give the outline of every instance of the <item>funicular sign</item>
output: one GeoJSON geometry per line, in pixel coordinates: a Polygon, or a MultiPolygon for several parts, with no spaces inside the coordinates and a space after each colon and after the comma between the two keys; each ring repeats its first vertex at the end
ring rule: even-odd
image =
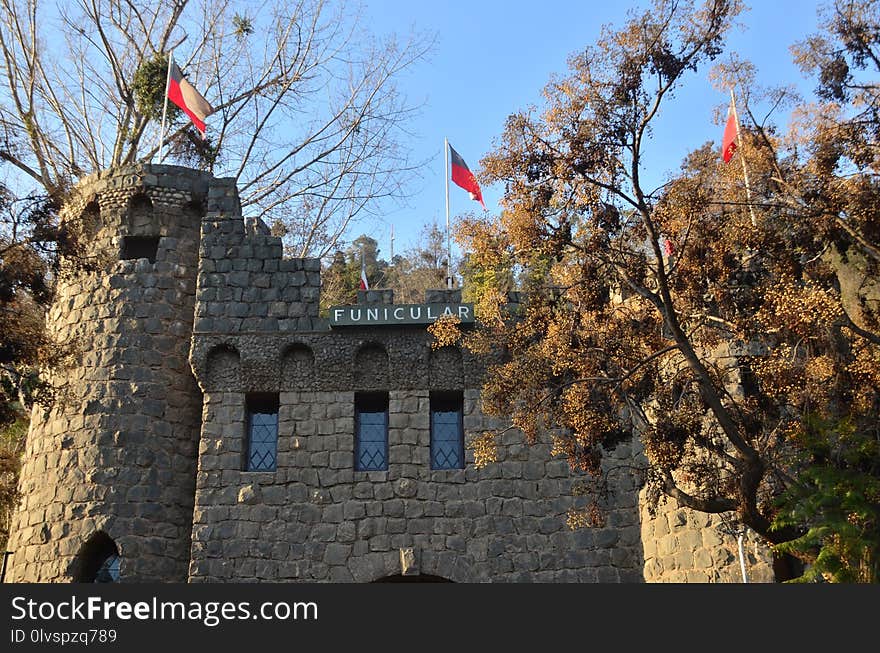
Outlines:
{"type": "Polygon", "coordinates": [[[430,324],[442,316],[457,317],[463,325],[475,322],[473,304],[467,303],[433,303],[426,304],[378,305],[348,305],[331,307],[329,313],[330,327],[349,326],[411,325],[430,324]]]}

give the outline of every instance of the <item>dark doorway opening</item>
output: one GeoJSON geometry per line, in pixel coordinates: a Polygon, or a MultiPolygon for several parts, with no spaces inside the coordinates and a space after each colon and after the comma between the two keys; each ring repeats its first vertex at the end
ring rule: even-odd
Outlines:
{"type": "Polygon", "coordinates": [[[76,560],[76,566],[73,576],[76,583],[98,583],[117,582],[119,578],[119,572],[120,558],[119,551],[114,541],[105,532],[101,531],[92,536],[83,546],[76,560]]]}
{"type": "Polygon", "coordinates": [[[429,574],[407,575],[406,576],[398,574],[384,577],[378,579],[372,582],[379,583],[417,582],[430,583],[452,583],[453,581],[443,577],[429,574]]]}

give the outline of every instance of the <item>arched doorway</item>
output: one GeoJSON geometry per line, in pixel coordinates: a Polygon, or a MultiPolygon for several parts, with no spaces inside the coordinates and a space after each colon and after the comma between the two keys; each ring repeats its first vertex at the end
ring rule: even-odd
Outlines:
{"type": "Polygon", "coordinates": [[[118,548],[112,538],[103,531],[99,531],[89,538],[80,551],[76,559],[73,580],[78,583],[106,583],[119,581],[119,571],[121,559],[118,548]]]}
{"type": "Polygon", "coordinates": [[[396,574],[383,577],[375,580],[374,583],[387,583],[410,582],[437,583],[452,583],[453,581],[443,577],[434,575],[427,574],[407,575],[396,574]]]}

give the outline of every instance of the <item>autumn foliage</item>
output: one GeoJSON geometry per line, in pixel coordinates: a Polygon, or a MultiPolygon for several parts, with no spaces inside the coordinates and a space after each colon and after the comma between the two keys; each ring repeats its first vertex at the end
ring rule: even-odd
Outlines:
{"type": "MultiPolygon", "coordinates": [[[[504,357],[490,369],[483,391],[484,411],[508,418],[532,442],[545,429],[553,434],[555,451],[594,482],[596,501],[575,525],[595,523],[602,509],[603,454],[625,439],[642,443],[647,496],[654,504],[669,497],[694,510],[729,515],[832,580],[878,580],[877,533],[880,510],[878,439],[880,435],[880,308],[877,162],[880,97],[876,83],[863,78],[879,72],[880,23],[874,3],[840,2],[826,10],[825,35],[810,38],[794,49],[804,70],[819,73],[818,104],[800,106],[798,123],[786,135],[751,112],[774,93],[761,95],[746,65],[732,57],[720,66],[724,36],[742,7],[736,1],[710,0],[700,4],[660,1],[617,31],[606,30],[598,43],[571,57],[567,76],[552,79],[544,90],[545,106],[510,115],[497,148],[482,160],[482,181],[504,186],[501,213],[487,220],[464,220],[457,235],[469,255],[471,288],[481,321],[480,330],[463,337],[465,346],[504,357]],[[689,71],[703,72],[714,62],[716,79],[739,88],[743,134],[733,161],[725,165],[715,142],[690,153],[670,182],[655,190],[643,186],[643,163],[655,118],[689,71]],[[842,486],[816,480],[845,475],[863,494],[855,504],[834,495],[842,486]],[[515,286],[527,299],[513,312],[507,295],[515,286]],[[804,509],[809,504],[837,506],[833,515],[804,509]],[[746,157],[752,183],[746,189],[740,157],[746,157]],[[834,528],[842,513],[849,529],[834,528]]],[[[478,434],[479,460],[491,464],[491,434],[478,434]]]]}

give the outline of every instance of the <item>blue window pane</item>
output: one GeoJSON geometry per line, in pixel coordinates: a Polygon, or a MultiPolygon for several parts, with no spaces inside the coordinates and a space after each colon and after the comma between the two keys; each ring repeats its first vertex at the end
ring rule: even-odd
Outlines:
{"type": "Polygon", "coordinates": [[[247,470],[252,471],[275,471],[277,459],[278,414],[275,410],[274,412],[249,412],[248,449],[247,470]]]}
{"type": "Polygon", "coordinates": [[[356,397],[355,469],[359,471],[379,471],[388,469],[387,450],[388,428],[387,395],[368,395],[356,397]]]}
{"type": "Polygon", "coordinates": [[[433,469],[460,469],[464,467],[463,423],[463,412],[460,398],[444,398],[432,401],[431,420],[431,465],[433,469]]]}
{"type": "Polygon", "coordinates": [[[96,575],[94,583],[102,583],[119,582],[119,575],[120,557],[117,555],[111,555],[103,562],[96,575]]]}

